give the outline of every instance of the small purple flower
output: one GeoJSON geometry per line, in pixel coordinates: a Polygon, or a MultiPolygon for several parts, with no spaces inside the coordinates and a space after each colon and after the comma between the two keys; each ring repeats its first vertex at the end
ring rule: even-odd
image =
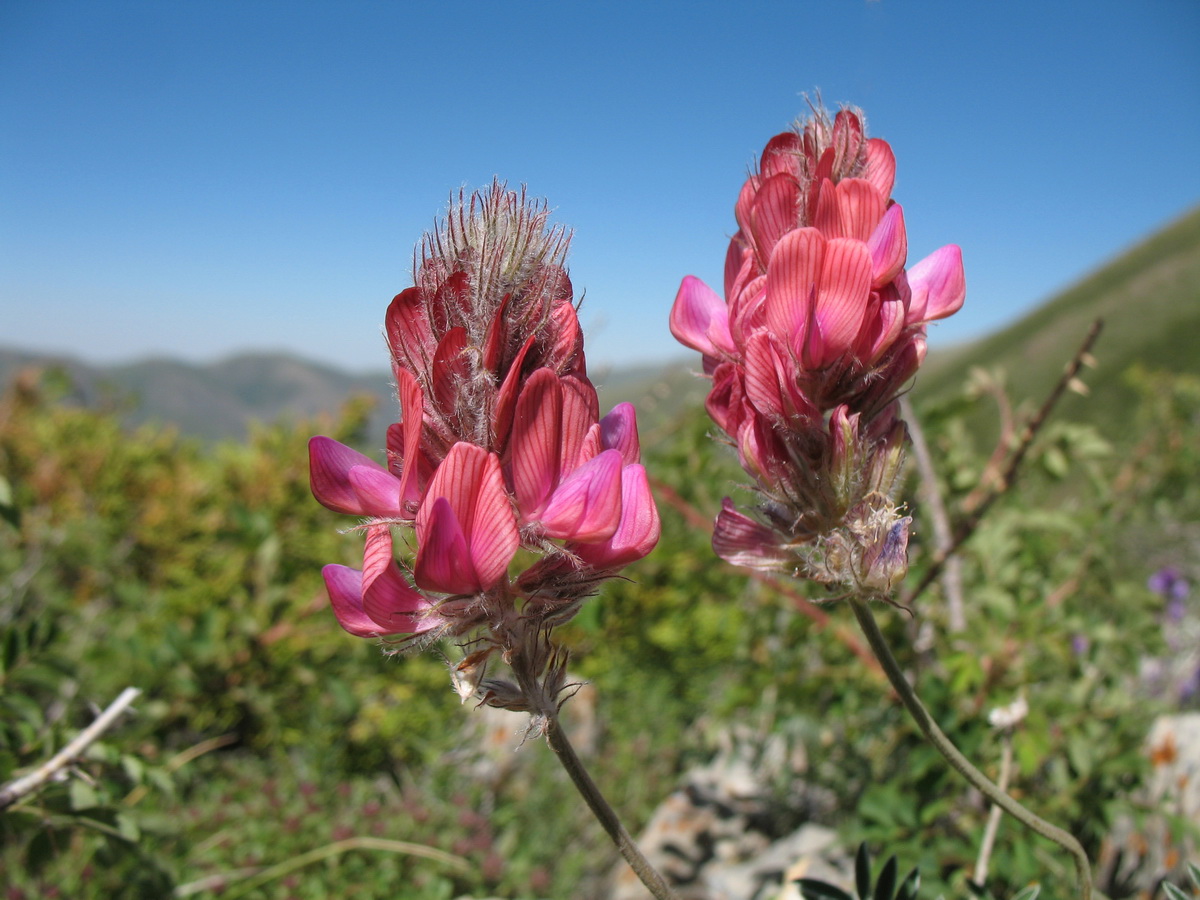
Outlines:
{"type": "Polygon", "coordinates": [[[1179,698],[1181,704],[1186,704],[1200,695],[1200,665],[1192,673],[1179,687],[1179,698]]]}
{"type": "Polygon", "coordinates": [[[1165,566],[1150,576],[1147,585],[1150,590],[1168,600],[1181,602],[1187,598],[1190,592],[1190,583],[1175,566],[1165,566]]]}
{"type": "Polygon", "coordinates": [[[1076,633],[1073,637],[1071,643],[1072,649],[1075,655],[1081,657],[1086,655],[1090,648],[1090,641],[1087,635],[1083,633],[1076,633]]]}

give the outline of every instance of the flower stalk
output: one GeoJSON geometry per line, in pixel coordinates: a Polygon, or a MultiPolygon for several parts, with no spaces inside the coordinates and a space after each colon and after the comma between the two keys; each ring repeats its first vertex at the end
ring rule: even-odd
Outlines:
{"type": "Polygon", "coordinates": [[[950,766],[992,802],[1036,833],[1059,845],[1073,855],[1081,899],[1092,899],[1091,866],[1085,850],[1074,836],[1032,813],[984,775],[962,754],[942,731],[924,706],[907,680],[891,651],[865,598],[853,596],[848,601],[870,646],[904,705],[923,734],[946,760],[950,766]]]}

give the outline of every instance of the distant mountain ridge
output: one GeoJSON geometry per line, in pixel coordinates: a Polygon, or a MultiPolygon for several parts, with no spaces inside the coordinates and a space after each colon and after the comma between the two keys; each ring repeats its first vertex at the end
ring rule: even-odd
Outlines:
{"type": "MultiPolygon", "coordinates": [[[[0,386],[6,386],[22,369],[61,371],[68,384],[64,400],[92,408],[114,408],[129,425],[156,423],[174,426],[186,435],[208,440],[244,437],[251,423],[266,423],[338,413],[350,398],[363,395],[374,400],[368,433],[379,436],[399,415],[391,373],[381,368],[380,372],[354,375],[286,353],[243,353],[213,363],[197,364],[161,358],[116,365],[95,365],[67,355],[42,353],[0,346],[0,386]]],[[[622,400],[637,400],[643,429],[682,406],[701,400],[706,384],[692,375],[686,362],[611,368],[597,367],[591,374],[598,387],[604,412],[622,400]]]]}
{"type": "Polygon", "coordinates": [[[375,415],[396,418],[390,409],[395,394],[388,373],[353,375],[285,353],[241,354],[211,364],[194,364],[168,359],[153,359],[112,366],[93,365],[70,357],[0,347],[0,382],[7,384],[20,370],[30,368],[62,370],[70,384],[68,399],[90,407],[105,405],[115,407],[130,424],[156,422],[177,426],[184,434],[210,439],[243,436],[252,422],[271,422],[284,418],[303,418],[326,412],[335,414],[352,395],[367,395],[376,399],[375,415]]]}

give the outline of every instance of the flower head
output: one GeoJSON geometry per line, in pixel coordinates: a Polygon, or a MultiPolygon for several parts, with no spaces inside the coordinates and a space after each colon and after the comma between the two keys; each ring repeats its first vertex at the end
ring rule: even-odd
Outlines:
{"type": "MultiPolygon", "coordinates": [[[[479,685],[486,660],[493,652],[546,666],[565,662],[563,655],[546,649],[548,628],[569,618],[597,585],[652,549],[661,529],[641,465],[634,407],[624,403],[602,418],[596,392],[586,373],[582,337],[565,262],[570,236],[564,228],[549,225],[547,207],[494,182],[489,190],[456,199],[443,223],[421,241],[414,260],[414,284],[395,297],[387,310],[385,329],[403,417],[388,429],[386,466],[325,436],[310,440],[311,486],[316,499],[332,510],[362,517],[367,534],[362,571],[331,565],[324,573],[335,615],[353,635],[449,636],[482,640],[459,674],[474,672],[479,685]],[[398,527],[411,532],[403,564],[395,558],[392,531],[398,527]],[[510,571],[521,559],[524,571],[510,571]]],[[[521,709],[529,704],[519,689],[494,683],[485,694],[489,702],[521,709]]]]}
{"type": "Polygon", "coordinates": [[[738,227],[726,255],[724,299],[695,277],[684,278],[671,313],[670,327],[678,341],[702,353],[705,372],[713,379],[706,409],[734,446],[760,497],[752,518],[726,503],[715,524],[714,550],[725,559],[740,564],[793,569],[817,580],[875,594],[886,594],[904,576],[909,519],[898,511],[893,498],[903,459],[906,431],[896,412],[896,398],[924,359],[926,323],[956,312],[966,297],[960,250],[945,246],[906,271],[907,242],[902,209],[891,197],[896,161],[886,141],[866,137],[862,113],[845,108],[832,118],[819,108],[800,128],[772,137],[734,205],[738,227]]]}

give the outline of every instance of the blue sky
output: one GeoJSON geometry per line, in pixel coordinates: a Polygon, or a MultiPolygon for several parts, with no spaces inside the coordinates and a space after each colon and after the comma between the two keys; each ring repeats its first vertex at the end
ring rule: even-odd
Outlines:
{"type": "Polygon", "coordinates": [[[969,293],[962,313],[933,330],[934,345],[973,337],[1010,321],[1200,201],[1200,5],[1193,0],[989,3],[840,0],[794,2],[479,3],[60,2],[0,2],[0,344],[67,352],[102,363],[160,354],[207,362],[244,349],[283,349],[358,372],[386,366],[379,329],[388,300],[409,283],[413,247],[459,186],[481,187],[496,175],[545,198],[576,234],[570,263],[593,363],[632,363],[681,355],[667,331],[667,314],[682,275],[696,274],[718,287],[738,187],[765,141],[803,112],[805,91],[865,108],[871,134],[890,141],[899,161],[896,190],[909,227],[910,263],[947,242],[963,246],[969,293]]]}

